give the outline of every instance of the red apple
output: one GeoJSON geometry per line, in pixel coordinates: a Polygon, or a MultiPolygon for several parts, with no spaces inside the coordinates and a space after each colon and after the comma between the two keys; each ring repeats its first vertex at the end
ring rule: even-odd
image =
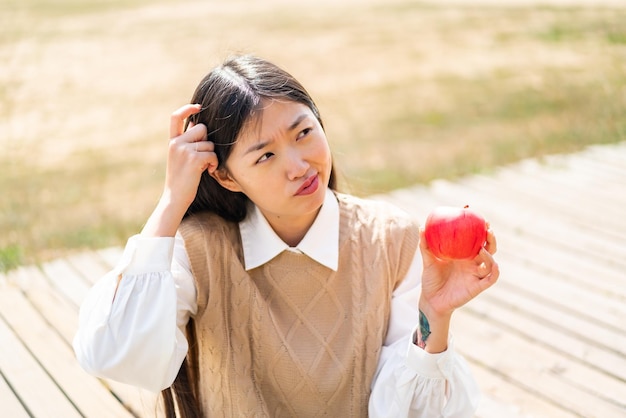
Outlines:
{"type": "Polygon", "coordinates": [[[428,216],[425,225],[425,238],[430,251],[438,258],[443,260],[470,259],[476,256],[485,243],[487,235],[487,227],[484,218],[466,207],[461,208],[442,206],[434,209],[428,216]]]}

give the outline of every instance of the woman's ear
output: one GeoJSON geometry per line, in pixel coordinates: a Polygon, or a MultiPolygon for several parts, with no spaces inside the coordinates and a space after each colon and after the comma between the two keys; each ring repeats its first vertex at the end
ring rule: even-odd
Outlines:
{"type": "Polygon", "coordinates": [[[230,174],[227,169],[219,168],[210,173],[210,174],[222,187],[233,192],[240,192],[242,191],[238,183],[230,174]]]}

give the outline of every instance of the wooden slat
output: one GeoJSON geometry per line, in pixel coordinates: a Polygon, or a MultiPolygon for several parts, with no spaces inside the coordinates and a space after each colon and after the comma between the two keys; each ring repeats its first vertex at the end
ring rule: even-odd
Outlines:
{"type": "Polygon", "coordinates": [[[472,362],[470,358],[469,362],[473,374],[480,385],[482,394],[478,409],[474,418],[524,418],[533,417],[566,418],[574,418],[578,415],[561,408],[548,400],[537,396],[527,389],[509,381],[507,377],[499,373],[493,373],[486,364],[472,362]]]}
{"type": "Polygon", "coordinates": [[[0,313],[43,368],[82,414],[86,416],[103,416],[128,417],[132,416],[106,388],[95,378],[86,375],[75,360],[72,348],[31,305],[16,287],[6,287],[0,294],[0,313]],[[13,312],[20,312],[20,315],[12,315],[13,312]]]}
{"type": "Polygon", "coordinates": [[[510,263],[505,266],[505,272],[516,279],[507,283],[520,291],[544,301],[581,317],[588,317],[604,327],[618,331],[623,328],[625,316],[623,304],[609,299],[604,300],[600,297],[590,292],[585,295],[585,290],[561,280],[555,279],[554,276],[543,275],[525,265],[510,263]]]}
{"type": "Polygon", "coordinates": [[[93,285],[97,280],[108,272],[112,268],[102,258],[97,252],[91,251],[87,252],[83,252],[76,254],[74,254],[66,258],[67,263],[72,267],[89,286],[93,285]]]}
{"type": "Polygon", "coordinates": [[[28,418],[29,416],[28,412],[26,411],[14,392],[9,386],[1,372],[0,373],[0,404],[2,411],[3,416],[14,418],[28,418]]]}
{"type": "MultiPolygon", "coordinates": [[[[12,281],[19,284],[30,302],[48,321],[53,328],[63,337],[67,344],[71,344],[78,326],[78,316],[77,307],[65,297],[58,294],[56,289],[49,281],[42,271],[35,267],[23,267],[11,272],[12,281]]],[[[155,397],[148,392],[116,382],[104,379],[103,384],[111,390],[114,395],[120,399],[124,406],[140,416],[146,411],[150,413],[154,410],[155,397]]]]}
{"type": "MultiPolygon", "coordinates": [[[[523,292],[518,288],[508,283],[507,278],[515,277],[507,273],[491,290],[472,303],[471,307],[478,309],[481,303],[501,304],[508,310],[522,315],[543,327],[551,327],[559,330],[559,332],[592,344],[600,349],[605,350],[622,359],[618,364],[622,364],[626,355],[626,337],[621,331],[600,325],[598,322],[587,316],[577,314],[552,303],[532,293],[523,292]]],[[[626,370],[612,370],[623,376],[626,370]]],[[[510,324],[518,329],[518,324],[514,322],[510,324]]]]}
{"type": "Polygon", "coordinates": [[[33,416],[40,417],[50,416],[55,417],[65,417],[69,418],[81,416],[75,407],[41,366],[7,324],[4,319],[0,316],[0,368],[4,377],[22,403],[26,406],[33,416]]]}
{"type": "Polygon", "coordinates": [[[587,417],[623,417],[624,408],[623,404],[615,404],[609,399],[605,399],[604,388],[616,389],[612,386],[604,386],[607,378],[597,371],[555,353],[540,345],[532,343],[516,334],[510,333],[499,325],[485,318],[459,312],[454,319],[454,328],[470,330],[472,332],[456,332],[455,337],[459,347],[463,347],[463,353],[475,362],[487,365],[492,372],[505,376],[511,382],[531,392],[537,397],[545,400],[576,416],[587,417]]]}
{"type": "MultiPolygon", "coordinates": [[[[473,314],[479,317],[488,318],[510,333],[516,334],[529,341],[550,349],[560,356],[572,359],[591,368],[608,377],[606,387],[607,392],[613,392],[612,398],[616,400],[623,399],[626,403],[626,386],[622,383],[626,381],[626,357],[615,351],[609,347],[600,345],[586,336],[584,329],[574,331],[561,327],[550,318],[531,315],[527,311],[512,309],[507,299],[501,297],[502,293],[494,293],[490,297],[478,298],[466,308],[473,314]]],[[[597,379],[592,385],[600,384],[597,379]]],[[[587,384],[583,382],[581,386],[587,384]]]]}
{"type": "Polygon", "coordinates": [[[77,328],[77,308],[63,296],[58,294],[56,290],[38,268],[34,266],[25,266],[17,269],[11,272],[12,281],[18,285],[35,309],[43,315],[60,336],[62,336],[67,344],[71,344],[73,338],[77,328]]]}
{"type": "Polygon", "coordinates": [[[55,288],[56,292],[63,295],[77,308],[79,307],[90,287],[90,286],[82,277],[65,259],[58,259],[42,264],[42,271],[55,288]]]}
{"type": "Polygon", "coordinates": [[[616,300],[622,303],[626,302],[626,275],[620,273],[617,269],[596,263],[592,259],[578,256],[558,249],[537,240],[508,238],[502,240],[501,252],[514,259],[519,263],[523,263],[547,274],[566,277],[569,282],[578,284],[596,293],[616,300]],[[539,252],[542,257],[536,257],[539,252]]]}

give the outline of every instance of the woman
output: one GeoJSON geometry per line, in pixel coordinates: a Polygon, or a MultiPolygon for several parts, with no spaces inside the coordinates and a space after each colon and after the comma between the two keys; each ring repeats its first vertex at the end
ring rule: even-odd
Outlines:
{"type": "Polygon", "coordinates": [[[289,417],[464,417],[472,415],[477,403],[477,388],[463,359],[455,353],[448,332],[452,312],[493,284],[500,273],[492,255],[497,248],[490,230],[486,244],[474,260],[446,262],[433,258],[418,227],[406,214],[387,204],[360,199],[336,192],[332,160],[319,112],[306,90],[289,74],[267,61],[249,55],[229,59],[202,79],[190,103],[172,114],[165,190],[140,235],[130,238],[119,265],[92,288],[81,309],[80,323],[74,346],[79,362],[88,372],[163,393],[167,416],[289,417]]]}

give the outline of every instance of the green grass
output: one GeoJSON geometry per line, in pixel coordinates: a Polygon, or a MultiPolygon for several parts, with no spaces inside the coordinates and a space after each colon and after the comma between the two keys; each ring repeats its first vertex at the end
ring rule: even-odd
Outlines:
{"type": "Polygon", "coordinates": [[[23,257],[22,250],[18,245],[9,245],[0,249],[0,272],[8,271],[22,264],[23,257]]]}
{"type": "Polygon", "coordinates": [[[622,44],[626,43],[626,22],[621,18],[620,13],[613,13],[610,9],[605,12],[587,16],[583,19],[579,19],[580,11],[573,8],[573,10],[561,12],[559,18],[552,21],[550,24],[543,27],[536,32],[536,36],[543,41],[560,43],[565,42],[578,42],[593,39],[602,41],[603,39],[610,44],[622,44]]]}
{"type": "Polygon", "coordinates": [[[138,163],[120,162],[112,158],[95,160],[86,155],[81,155],[82,163],[77,163],[70,167],[46,168],[28,167],[26,161],[3,161],[3,169],[0,173],[0,190],[4,191],[0,207],[0,229],[3,233],[0,248],[0,268],[5,270],[26,261],[32,262],[41,259],[48,259],[63,253],[66,249],[99,248],[118,242],[139,229],[145,212],[131,212],[142,207],[138,200],[142,196],[132,189],[132,183],[123,189],[116,181],[131,175],[131,167],[138,163]]]}
{"type": "MultiPolygon", "coordinates": [[[[369,155],[382,154],[383,164],[377,160],[355,161],[349,157],[352,143],[340,151],[349,164],[347,172],[353,176],[362,194],[385,191],[418,183],[426,183],[436,178],[452,178],[489,169],[525,158],[563,152],[573,152],[592,144],[605,144],[626,140],[626,97],[622,86],[626,86],[626,73],[616,70],[597,79],[581,82],[573,82],[550,71],[539,74],[544,80],[542,88],[519,87],[505,77],[478,78],[471,81],[448,77],[440,79],[439,83],[442,94],[451,99],[446,107],[417,112],[403,101],[389,106],[381,120],[381,129],[370,132],[366,129],[356,134],[370,147],[363,153],[369,155]],[[381,131],[394,133],[384,138],[375,138],[381,131]]],[[[384,91],[393,96],[403,90],[403,86],[386,86],[384,91]]]]}
{"type": "Polygon", "coordinates": [[[382,193],[401,187],[480,172],[524,158],[579,150],[589,145],[626,141],[626,9],[528,8],[451,8],[377,0],[366,1],[357,8],[339,3],[322,7],[311,1],[296,5],[266,3],[248,8],[249,3],[185,3],[185,19],[177,2],[122,1],[22,0],[0,4],[0,55],[8,64],[0,75],[0,195],[0,271],[62,255],[70,251],[123,244],[127,237],[139,231],[161,192],[169,112],[185,102],[206,69],[232,51],[256,52],[283,65],[305,84],[320,106],[336,163],[350,191],[360,195],[382,193]]]}

